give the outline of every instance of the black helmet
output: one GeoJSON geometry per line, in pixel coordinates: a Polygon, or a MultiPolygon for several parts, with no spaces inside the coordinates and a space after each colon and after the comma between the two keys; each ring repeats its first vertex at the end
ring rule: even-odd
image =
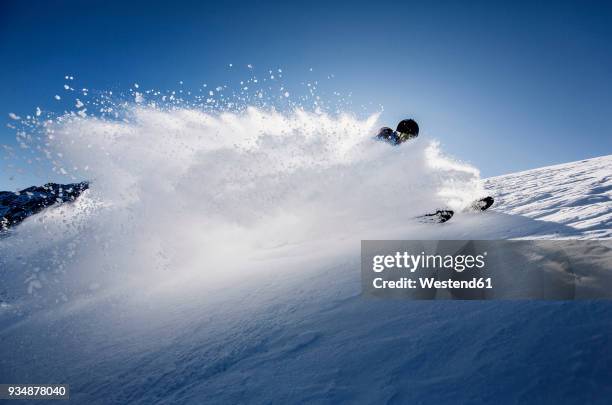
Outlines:
{"type": "Polygon", "coordinates": [[[418,136],[419,132],[419,127],[417,123],[412,119],[407,119],[401,121],[398,125],[396,130],[399,134],[400,141],[404,141],[418,136]]]}

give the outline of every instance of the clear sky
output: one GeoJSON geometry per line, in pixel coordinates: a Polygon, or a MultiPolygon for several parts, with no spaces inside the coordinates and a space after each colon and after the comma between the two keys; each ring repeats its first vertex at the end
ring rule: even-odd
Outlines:
{"type": "MultiPolygon", "coordinates": [[[[249,63],[257,69],[282,68],[288,81],[302,82],[309,75],[319,80],[332,73],[335,79],[324,83],[323,90],[351,92],[355,108],[363,104],[375,111],[383,104],[382,123],[394,126],[401,118],[414,117],[420,123],[423,136],[435,136],[451,154],[476,165],[487,176],[612,153],[612,3],[584,1],[432,2],[338,1],[138,1],[0,1],[0,144],[14,144],[14,132],[3,125],[9,122],[8,113],[31,114],[36,106],[49,110],[61,109],[52,97],[61,91],[65,74],[74,75],[85,88],[127,90],[135,81],[148,88],[172,89],[181,79],[186,87],[197,87],[204,83],[227,83],[237,78],[228,68],[229,62],[242,69],[249,63]]],[[[9,189],[46,179],[22,177],[9,182],[6,162],[0,162],[0,189],[9,189]]]]}

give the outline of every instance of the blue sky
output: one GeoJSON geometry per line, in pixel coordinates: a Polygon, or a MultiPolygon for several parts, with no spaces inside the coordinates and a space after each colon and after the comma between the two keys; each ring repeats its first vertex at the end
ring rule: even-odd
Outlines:
{"type": "MultiPolygon", "coordinates": [[[[476,165],[487,176],[612,153],[612,27],[612,4],[604,2],[388,2],[330,1],[290,2],[114,1],[3,1],[0,5],[0,123],[0,144],[14,144],[14,132],[3,126],[9,122],[8,113],[31,114],[36,106],[62,111],[52,97],[61,91],[66,73],[77,78],[79,86],[102,90],[127,90],[135,81],[148,88],[173,89],[181,79],[186,87],[196,88],[203,83],[230,84],[244,74],[248,63],[257,69],[282,68],[289,85],[334,74],[334,79],[322,83],[322,91],[351,92],[355,111],[362,112],[361,104],[374,111],[384,104],[383,123],[393,126],[402,118],[413,117],[420,123],[423,136],[435,136],[451,154],[476,165]]],[[[51,179],[30,175],[17,176],[10,182],[6,162],[0,162],[0,189],[10,189],[51,179]]]]}

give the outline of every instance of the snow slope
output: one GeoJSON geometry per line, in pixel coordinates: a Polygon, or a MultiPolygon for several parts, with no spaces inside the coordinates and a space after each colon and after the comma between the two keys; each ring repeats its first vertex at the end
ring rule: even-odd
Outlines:
{"type": "MultiPolygon", "coordinates": [[[[336,240],[289,242],[266,245],[255,256],[259,271],[238,277],[177,280],[164,279],[164,285],[140,291],[133,284],[100,293],[93,285],[90,293],[41,311],[9,302],[0,312],[0,382],[70,382],[72,403],[130,403],[374,403],[608,403],[612,395],[612,304],[605,302],[485,301],[481,302],[368,300],[360,296],[359,247],[336,240]],[[341,255],[334,252],[341,245],[341,255]]],[[[462,213],[439,227],[412,225],[408,237],[490,239],[539,237],[601,238],[610,236],[612,155],[489,179],[485,186],[494,191],[499,203],[485,214],[462,213]]],[[[385,237],[402,237],[406,229],[385,229],[385,237]]],[[[21,238],[34,224],[25,222],[21,238]]],[[[4,247],[16,248],[7,237],[4,247]]]]}
{"type": "Polygon", "coordinates": [[[575,238],[612,238],[612,159],[610,155],[596,158],[526,171],[487,179],[486,185],[496,197],[496,210],[504,213],[523,216],[543,221],[566,225],[568,233],[560,235],[575,238]]]}

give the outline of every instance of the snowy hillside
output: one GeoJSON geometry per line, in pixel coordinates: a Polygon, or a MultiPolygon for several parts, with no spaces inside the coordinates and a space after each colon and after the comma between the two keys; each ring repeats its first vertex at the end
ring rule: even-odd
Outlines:
{"type": "MultiPolygon", "coordinates": [[[[86,295],[69,295],[80,283],[61,290],[68,298],[50,306],[38,307],[27,300],[7,299],[0,311],[0,382],[53,382],[70,384],[72,402],[93,404],[124,403],[152,404],[157,403],[437,403],[609,403],[612,356],[612,304],[605,302],[485,301],[481,302],[374,300],[361,298],[358,245],[340,234],[321,242],[273,239],[265,245],[248,261],[252,274],[242,270],[219,277],[167,277],[149,285],[141,272],[128,273],[124,285],[104,289],[104,281],[87,280],[89,291],[86,295]]],[[[488,213],[459,213],[449,223],[441,225],[412,225],[408,228],[386,229],[382,236],[479,239],[542,237],[610,238],[612,155],[599,158],[488,179],[486,185],[499,201],[488,213]]],[[[44,266],[59,259],[43,254],[55,248],[50,242],[36,241],[39,256],[23,257],[18,244],[31,242],[30,230],[41,232],[33,218],[23,223],[17,234],[0,242],[5,267],[0,273],[5,281],[14,276],[14,266],[36,263],[42,292],[60,282],[69,265],[43,278],[44,266]]],[[[137,255],[155,240],[131,247],[131,255],[137,255]]],[[[119,251],[107,250],[95,258],[102,261],[119,251]]],[[[91,240],[101,244],[102,234],[91,240]]],[[[176,235],[189,243],[187,234],[176,235]]],[[[54,216],[48,212],[47,227],[54,216]]],[[[229,249],[235,256],[244,252],[229,249]]],[[[80,272],[91,270],[81,264],[80,272]]]]}
{"type": "Polygon", "coordinates": [[[573,229],[566,235],[575,238],[612,238],[612,155],[537,169],[488,179],[485,184],[497,196],[496,211],[514,215],[520,215],[539,220],[563,224],[573,229]]]}

